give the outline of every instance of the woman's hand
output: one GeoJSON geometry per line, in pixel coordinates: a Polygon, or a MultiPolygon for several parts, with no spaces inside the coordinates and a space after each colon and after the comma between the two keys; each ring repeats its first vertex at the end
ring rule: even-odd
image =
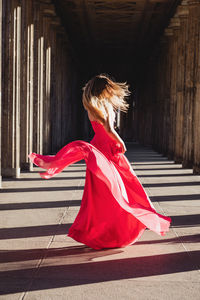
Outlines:
{"type": "Polygon", "coordinates": [[[122,151],[124,154],[127,150],[127,149],[124,142],[121,143],[122,151]]]}
{"type": "Polygon", "coordinates": [[[116,143],[114,142],[113,148],[112,146],[113,151],[113,155],[120,154],[120,153],[124,154],[126,151],[127,150],[125,145],[123,141],[121,142],[116,143]]]}

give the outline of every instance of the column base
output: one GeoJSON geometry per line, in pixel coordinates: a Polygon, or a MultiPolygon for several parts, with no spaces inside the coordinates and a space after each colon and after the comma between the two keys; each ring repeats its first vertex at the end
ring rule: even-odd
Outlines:
{"type": "Polygon", "coordinates": [[[193,167],[193,174],[198,175],[200,174],[200,166],[198,165],[194,166],[193,167]]]}
{"type": "Polygon", "coordinates": [[[20,168],[2,168],[2,175],[3,177],[7,177],[20,178],[20,168]]]}
{"type": "Polygon", "coordinates": [[[174,160],[175,164],[182,164],[183,160],[181,157],[175,157],[174,160]]]}
{"type": "Polygon", "coordinates": [[[21,163],[21,170],[24,171],[33,171],[33,164],[31,161],[30,163],[28,162],[24,163],[21,163]]]}
{"type": "Polygon", "coordinates": [[[193,167],[193,162],[191,161],[183,161],[182,163],[182,167],[185,168],[192,169],[193,167]]]}
{"type": "Polygon", "coordinates": [[[174,160],[174,153],[168,153],[167,156],[168,160],[174,160]]]}

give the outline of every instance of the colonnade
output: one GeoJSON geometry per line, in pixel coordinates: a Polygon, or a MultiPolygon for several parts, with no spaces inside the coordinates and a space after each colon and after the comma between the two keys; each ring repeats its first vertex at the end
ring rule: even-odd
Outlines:
{"type": "Polygon", "coordinates": [[[72,47],[53,5],[50,0],[0,0],[0,10],[2,14],[0,23],[2,27],[0,39],[0,56],[2,59],[0,74],[2,74],[2,81],[0,77],[2,103],[1,138],[2,143],[1,148],[1,172],[2,176],[20,177],[21,170],[32,170],[32,165],[27,157],[30,152],[35,152],[43,154],[55,152],[69,140],[77,135],[77,129],[70,126],[72,119],[76,117],[77,104],[78,66],[72,47]]]}
{"type": "Polygon", "coordinates": [[[193,173],[200,174],[200,1],[187,0],[181,2],[159,42],[155,45],[151,58],[147,61],[141,74],[141,81],[139,89],[138,114],[138,140],[144,144],[152,144],[155,149],[172,159],[186,168],[193,168],[193,173]]]}
{"type": "MultiPolygon", "coordinates": [[[[0,91],[0,114],[1,170],[0,175],[5,176],[20,177],[21,170],[32,170],[33,167],[28,158],[30,151],[44,154],[57,152],[59,148],[68,142],[79,137],[79,128],[77,120],[81,110],[80,99],[80,88],[83,84],[79,75],[81,70],[80,63],[77,59],[72,46],[58,16],[51,0],[0,0],[0,91]]],[[[186,167],[193,168],[194,173],[200,173],[200,51],[200,1],[182,0],[159,42],[155,43],[149,59],[145,63],[140,76],[137,91],[136,108],[129,115],[128,123],[132,122],[126,135],[130,141],[133,137],[131,125],[137,121],[137,139],[144,144],[150,144],[158,151],[186,167]]],[[[86,124],[83,113],[80,121],[84,132],[86,124]]]]}

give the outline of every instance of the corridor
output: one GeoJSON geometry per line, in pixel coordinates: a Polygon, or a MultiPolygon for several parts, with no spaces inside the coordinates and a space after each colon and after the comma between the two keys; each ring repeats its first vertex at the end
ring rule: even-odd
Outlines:
{"type": "Polygon", "coordinates": [[[0,0],[0,87],[1,125],[0,129],[1,141],[1,171],[0,178],[19,178],[24,170],[33,171],[33,166],[28,157],[31,152],[46,154],[55,153],[70,141],[78,139],[89,140],[93,132],[81,100],[82,88],[91,77],[100,73],[109,74],[116,82],[127,82],[132,95],[126,99],[129,105],[128,113],[118,112],[116,125],[121,136],[126,142],[138,142],[144,145],[151,145],[153,149],[182,165],[183,168],[191,168],[194,174],[200,174],[200,37],[200,0],[138,0],[134,1],[124,0],[102,0],[98,1],[84,0],[0,0]]]}
{"type": "Polygon", "coordinates": [[[149,147],[141,147],[136,142],[128,145],[127,155],[139,179],[153,202],[158,212],[172,217],[172,225],[169,232],[163,237],[159,237],[156,233],[146,230],[138,242],[125,248],[94,250],[66,236],[68,230],[77,214],[81,201],[84,186],[85,166],[84,161],[70,166],[54,178],[47,180],[42,180],[38,173],[40,169],[35,167],[33,172],[23,172],[21,179],[8,179],[3,181],[3,188],[0,198],[0,246],[1,250],[0,299],[23,299],[27,300],[40,299],[66,300],[71,299],[83,300],[96,299],[139,299],[143,300],[172,299],[187,299],[198,300],[200,291],[200,196],[200,175],[192,175],[192,169],[182,169],[181,164],[177,164],[154,151],[149,147]]]}
{"type": "Polygon", "coordinates": [[[200,290],[200,16],[200,0],[12,0],[0,0],[0,193],[0,300],[11,300],[94,300],[136,300],[199,300],[200,290]],[[30,161],[28,154],[33,152],[52,155],[70,142],[77,140],[90,141],[94,133],[82,104],[82,88],[91,77],[101,73],[108,74],[115,82],[125,82],[130,86],[131,95],[126,99],[129,105],[128,112],[116,111],[116,130],[129,148],[126,154],[157,211],[172,218],[172,225],[169,232],[162,237],[147,229],[136,243],[125,248],[94,250],[66,236],[79,210],[84,188],[86,166],[84,160],[72,165],[56,176],[48,180],[42,180],[38,174],[41,170],[30,161]]]}

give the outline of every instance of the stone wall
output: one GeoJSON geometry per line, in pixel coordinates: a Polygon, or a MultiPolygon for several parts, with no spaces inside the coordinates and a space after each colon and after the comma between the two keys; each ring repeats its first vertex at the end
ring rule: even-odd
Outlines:
{"type": "Polygon", "coordinates": [[[145,64],[141,76],[140,85],[138,89],[139,98],[138,105],[138,140],[144,144],[152,144],[156,150],[174,160],[178,163],[182,163],[183,167],[193,168],[194,173],[200,173],[200,54],[200,1],[192,1],[188,0],[181,3],[178,7],[174,16],[165,30],[164,34],[160,40],[155,46],[149,60],[145,64]]]}
{"type": "Polygon", "coordinates": [[[1,131],[2,151],[2,175],[7,176],[20,177],[20,171],[26,169],[31,170],[32,166],[28,158],[29,152],[35,152],[43,154],[54,153],[62,146],[78,134],[76,126],[73,127],[73,120],[76,121],[77,107],[77,93],[79,84],[78,71],[78,64],[74,55],[73,50],[66,33],[57,15],[53,4],[48,0],[38,1],[40,0],[2,0],[2,17],[1,22],[3,29],[0,38],[2,64],[0,64],[2,69],[2,104],[2,127],[1,131]]]}

